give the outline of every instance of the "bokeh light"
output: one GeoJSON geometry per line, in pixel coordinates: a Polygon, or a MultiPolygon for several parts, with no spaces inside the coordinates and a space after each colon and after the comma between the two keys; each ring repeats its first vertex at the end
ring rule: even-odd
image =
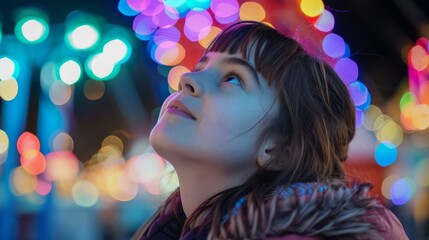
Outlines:
{"type": "Polygon", "coordinates": [[[202,47],[207,48],[212,41],[221,31],[221,29],[219,28],[214,26],[210,26],[203,29],[202,30],[200,33],[201,36],[197,37],[200,39],[199,42],[202,47]],[[206,37],[201,37],[204,36],[206,37]]]}
{"type": "Polygon", "coordinates": [[[382,115],[382,111],[376,106],[374,105],[370,105],[368,109],[366,109],[364,117],[364,121],[363,123],[364,127],[370,131],[374,131],[374,124],[377,119],[382,115]]]}
{"type": "Polygon", "coordinates": [[[390,191],[393,185],[399,178],[399,176],[395,175],[389,175],[383,180],[381,188],[381,192],[384,197],[388,199],[391,199],[390,191]]]}
{"type": "Polygon", "coordinates": [[[19,68],[17,62],[12,59],[8,57],[4,57],[0,58],[0,80],[4,80],[8,79],[12,77],[16,78],[17,77],[19,68]]]}
{"type": "Polygon", "coordinates": [[[113,39],[106,43],[103,47],[103,54],[109,58],[113,63],[122,63],[128,60],[131,54],[131,48],[130,44],[126,41],[121,39],[113,39]]]}
{"type": "Polygon", "coordinates": [[[73,152],[69,151],[58,151],[56,152],[52,152],[46,155],[46,161],[47,163],[46,168],[46,172],[52,181],[66,181],[75,179],[78,175],[79,171],[79,161],[73,152]]]}
{"type": "Polygon", "coordinates": [[[126,16],[134,16],[138,14],[140,12],[138,11],[133,10],[127,2],[127,0],[120,0],[118,4],[118,10],[123,14],[126,16]]]}
{"type": "Polygon", "coordinates": [[[335,72],[336,72],[343,81],[347,84],[357,80],[358,76],[358,67],[356,63],[354,61],[349,58],[340,58],[342,59],[338,60],[334,67],[335,72]]]}
{"type": "Polygon", "coordinates": [[[41,178],[39,177],[36,182],[35,191],[37,193],[40,195],[45,196],[50,193],[50,192],[52,188],[52,182],[49,181],[41,178]]]}
{"type": "Polygon", "coordinates": [[[60,65],[59,70],[59,77],[62,81],[68,85],[71,85],[77,82],[80,78],[82,74],[82,69],[80,64],[75,60],[67,60],[60,65]]]}
{"type": "Polygon", "coordinates": [[[413,180],[407,177],[399,179],[398,180],[394,182],[390,191],[390,196],[393,203],[393,204],[398,205],[403,205],[407,203],[414,195],[416,190],[416,188],[415,184],[413,180]]]}
{"type": "Polygon", "coordinates": [[[159,180],[159,178],[163,173],[165,165],[164,161],[160,157],[153,153],[145,153],[135,157],[134,157],[129,166],[128,171],[130,175],[135,182],[143,183],[147,183],[152,181],[159,180]]]}
{"type": "Polygon", "coordinates": [[[314,26],[320,31],[324,32],[328,32],[332,30],[334,28],[335,22],[334,18],[332,14],[332,13],[327,10],[324,10],[317,21],[314,26]]]}
{"type": "Polygon", "coordinates": [[[375,153],[375,159],[378,165],[385,167],[391,165],[396,161],[397,155],[397,149],[395,145],[389,142],[383,142],[377,145],[374,155],[375,153]]]}
{"type": "Polygon", "coordinates": [[[54,152],[63,151],[72,151],[74,147],[74,142],[71,136],[67,133],[64,132],[60,132],[54,136],[52,143],[52,148],[54,152]]]}
{"type": "Polygon", "coordinates": [[[419,45],[415,45],[410,51],[409,55],[410,65],[418,71],[421,71],[427,68],[429,63],[429,57],[426,49],[419,45]]]}
{"type": "Polygon", "coordinates": [[[324,5],[322,1],[323,0],[302,0],[300,4],[301,11],[307,16],[311,17],[315,17],[321,14],[324,10],[324,5]]]}
{"type": "Polygon", "coordinates": [[[384,122],[381,127],[377,129],[376,134],[376,136],[379,142],[389,142],[395,145],[396,146],[398,146],[402,143],[403,139],[403,132],[401,127],[393,121],[391,120],[387,120],[389,121],[384,122]]]}
{"type": "Polygon", "coordinates": [[[18,152],[22,155],[27,151],[31,150],[38,151],[40,150],[40,142],[38,138],[33,134],[29,132],[25,132],[21,134],[17,141],[17,148],[18,152]]]}
{"type": "Polygon", "coordinates": [[[190,70],[183,66],[179,65],[180,66],[176,66],[171,69],[168,74],[168,83],[170,87],[176,91],[178,90],[179,83],[181,76],[185,73],[190,72],[190,70]]]}
{"type": "Polygon", "coordinates": [[[187,15],[186,14],[184,30],[185,35],[189,40],[194,42],[198,41],[207,36],[209,32],[205,31],[205,35],[201,33],[203,29],[212,26],[213,22],[212,18],[209,12],[207,11],[189,11],[187,15]]]}
{"type": "Polygon", "coordinates": [[[176,24],[179,18],[179,14],[177,10],[174,8],[167,5],[158,5],[152,14],[152,22],[157,26],[161,28],[167,28],[171,27],[176,24]]]}
{"type": "Polygon", "coordinates": [[[265,10],[259,3],[255,2],[244,2],[240,7],[239,13],[240,19],[244,21],[247,20],[259,21],[260,22],[264,20],[266,15],[265,10]]]}
{"type": "Polygon", "coordinates": [[[20,162],[24,170],[33,175],[37,175],[42,173],[45,171],[46,167],[46,161],[44,155],[39,151],[29,149],[31,150],[27,150],[22,154],[21,155],[20,162]]]}
{"type": "Polygon", "coordinates": [[[90,181],[85,180],[81,180],[77,182],[73,185],[72,191],[72,195],[73,199],[77,205],[84,207],[91,207],[95,205],[97,203],[99,195],[98,190],[95,185],[95,184],[90,181]]]}
{"type": "Polygon", "coordinates": [[[199,10],[207,10],[209,8],[212,1],[213,0],[187,0],[186,3],[189,9],[198,11],[199,10]]]}
{"type": "Polygon", "coordinates": [[[420,104],[416,106],[415,106],[412,111],[412,123],[414,126],[415,127],[420,130],[424,130],[429,127],[429,105],[424,104],[420,104]]]}
{"type": "Polygon", "coordinates": [[[152,18],[151,16],[147,16],[143,14],[139,14],[134,18],[133,25],[133,30],[138,34],[143,36],[147,36],[150,35],[156,31],[158,27],[154,22],[153,24],[152,18]]]}
{"type": "Polygon", "coordinates": [[[23,42],[24,43],[39,43],[45,40],[47,37],[49,33],[49,27],[47,23],[44,19],[35,17],[28,17],[20,20],[17,24],[15,28],[15,33],[17,37],[17,39],[23,42]]]}
{"type": "Polygon", "coordinates": [[[364,104],[366,103],[369,96],[369,92],[365,85],[362,82],[358,81],[354,81],[348,85],[348,87],[350,94],[355,106],[359,106],[364,104]]]}
{"type": "Polygon", "coordinates": [[[102,142],[102,147],[107,146],[112,146],[116,148],[120,153],[122,153],[124,149],[124,144],[120,138],[114,135],[108,135],[102,142]]]}
{"type": "Polygon", "coordinates": [[[126,0],[127,5],[134,11],[139,12],[145,10],[149,6],[151,2],[154,2],[158,0],[126,0]]]}
{"type": "Polygon", "coordinates": [[[127,173],[126,171],[120,170],[115,170],[108,175],[107,184],[107,186],[108,192],[113,199],[120,201],[129,201],[133,199],[137,196],[138,190],[138,186],[131,178],[127,173]]]}
{"type": "MultiPolygon", "coordinates": [[[[1,156],[7,152],[9,147],[9,140],[8,136],[5,131],[4,131],[0,129],[0,156],[1,156]]],[[[2,158],[0,158],[0,164],[2,164],[2,158]]]]}
{"type": "Polygon", "coordinates": [[[181,63],[185,57],[186,51],[182,45],[176,42],[166,41],[164,41],[156,47],[154,54],[154,59],[159,63],[168,66],[173,66],[181,63]]]}
{"type": "Polygon", "coordinates": [[[88,80],[87,80],[84,86],[84,94],[87,99],[92,100],[97,100],[104,96],[105,90],[105,86],[104,82],[99,81],[95,81],[90,79],[88,80]]]}
{"type": "Polygon", "coordinates": [[[33,193],[35,189],[37,182],[36,176],[32,175],[27,172],[21,166],[16,168],[11,172],[10,181],[9,183],[14,194],[19,196],[26,195],[33,193]]]}
{"type": "Polygon", "coordinates": [[[416,105],[417,104],[417,100],[413,93],[409,92],[405,92],[407,93],[404,93],[400,100],[400,110],[403,111],[408,107],[412,107],[416,105]]]}
{"type": "Polygon", "coordinates": [[[99,32],[94,26],[86,24],[77,27],[68,34],[67,35],[67,39],[70,44],[71,47],[77,50],[87,50],[91,49],[96,46],[99,40],[99,32]]]}
{"type": "Polygon", "coordinates": [[[239,18],[239,14],[240,8],[239,3],[235,0],[212,0],[210,7],[211,10],[214,14],[217,21],[222,24],[227,24],[231,23],[235,21],[239,18]]]}
{"type": "Polygon", "coordinates": [[[108,56],[103,53],[98,53],[88,58],[85,67],[87,74],[95,80],[108,80],[113,78],[118,74],[120,66],[116,64],[108,56]]]}
{"type": "Polygon", "coordinates": [[[11,78],[0,81],[0,96],[3,100],[7,101],[11,101],[12,100],[17,96],[19,87],[18,84],[17,80],[15,78],[11,77],[11,78]]]}
{"type": "Polygon", "coordinates": [[[333,58],[338,58],[344,56],[345,50],[345,43],[342,37],[334,33],[328,33],[324,38],[322,44],[323,51],[329,56],[333,58]]]}
{"type": "Polygon", "coordinates": [[[168,41],[177,42],[180,40],[181,34],[181,32],[175,27],[174,26],[167,28],[163,28],[159,29],[155,32],[154,37],[153,39],[156,44],[159,44],[163,42],[164,41],[168,41]]]}
{"type": "Polygon", "coordinates": [[[70,86],[60,81],[55,81],[51,86],[49,89],[49,96],[51,101],[56,105],[60,106],[65,104],[69,102],[71,98],[72,92],[72,90],[70,86]]]}

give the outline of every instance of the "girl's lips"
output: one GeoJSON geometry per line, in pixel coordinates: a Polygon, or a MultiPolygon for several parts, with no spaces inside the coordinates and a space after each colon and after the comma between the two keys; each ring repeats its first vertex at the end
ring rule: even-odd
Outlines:
{"type": "Polygon", "coordinates": [[[166,109],[166,112],[178,115],[192,120],[195,120],[195,118],[186,112],[182,109],[178,107],[172,106],[171,106],[166,109]]]}

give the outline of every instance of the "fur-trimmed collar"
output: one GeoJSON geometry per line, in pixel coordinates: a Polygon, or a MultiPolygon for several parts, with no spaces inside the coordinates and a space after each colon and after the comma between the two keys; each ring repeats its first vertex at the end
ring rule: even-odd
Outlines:
{"type": "Polygon", "coordinates": [[[349,185],[334,183],[323,184],[319,183],[299,183],[280,187],[273,192],[272,196],[258,205],[254,198],[250,195],[239,200],[231,212],[220,227],[219,234],[215,234],[215,229],[211,229],[208,239],[264,239],[271,236],[283,236],[287,234],[295,234],[333,239],[383,239],[380,234],[380,230],[377,226],[377,220],[372,212],[384,208],[377,200],[369,196],[370,184],[355,184],[349,185]]]}

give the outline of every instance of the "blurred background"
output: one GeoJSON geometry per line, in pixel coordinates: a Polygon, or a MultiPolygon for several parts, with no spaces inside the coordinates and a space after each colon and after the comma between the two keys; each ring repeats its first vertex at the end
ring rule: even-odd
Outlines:
{"type": "Polygon", "coordinates": [[[357,134],[351,145],[346,165],[349,175],[374,184],[373,192],[401,221],[410,239],[429,239],[429,44],[429,2],[424,0],[324,0],[120,0],[64,1],[42,0],[0,0],[0,239],[128,239],[179,183],[170,164],[155,154],[148,143],[148,135],[157,118],[162,101],[176,89],[180,75],[191,69],[211,40],[222,28],[239,20],[263,21],[298,40],[310,53],[329,62],[348,87],[356,107],[357,117],[357,134]]]}

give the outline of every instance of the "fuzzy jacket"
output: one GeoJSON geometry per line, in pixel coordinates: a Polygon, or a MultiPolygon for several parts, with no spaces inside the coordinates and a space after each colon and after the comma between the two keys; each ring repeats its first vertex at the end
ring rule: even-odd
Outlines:
{"type": "Polygon", "coordinates": [[[229,213],[224,217],[224,221],[216,229],[208,229],[199,234],[197,230],[192,230],[180,239],[181,228],[186,217],[182,211],[179,215],[169,214],[156,217],[145,232],[138,231],[133,239],[149,239],[153,240],[178,239],[186,240],[197,239],[258,239],[281,240],[328,239],[382,239],[397,240],[408,239],[400,222],[390,211],[385,208],[375,199],[369,196],[370,184],[355,184],[348,186],[341,184],[301,183],[277,188],[262,204],[256,204],[249,195],[240,199],[229,213]]]}

